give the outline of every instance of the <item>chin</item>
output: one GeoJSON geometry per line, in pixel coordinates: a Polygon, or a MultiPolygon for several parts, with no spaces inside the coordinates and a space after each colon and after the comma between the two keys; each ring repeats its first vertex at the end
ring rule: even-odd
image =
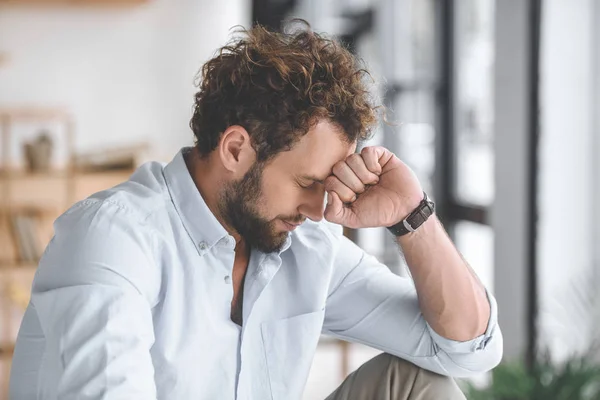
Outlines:
{"type": "Polygon", "coordinates": [[[258,237],[256,236],[247,238],[248,243],[253,247],[260,251],[264,253],[274,253],[280,251],[287,239],[289,232],[285,230],[280,230],[277,226],[272,226],[271,229],[270,234],[258,237]]]}
{"type": "Polygon", "coordinates": [[[268,243],[260,243],[262,244],[256,246],[257,249],[262,252],[267,254],[279,252],[285,243],[285,238],[281,238],[283,239],[278,241],[273,240],[272,242],[268,243]]]}

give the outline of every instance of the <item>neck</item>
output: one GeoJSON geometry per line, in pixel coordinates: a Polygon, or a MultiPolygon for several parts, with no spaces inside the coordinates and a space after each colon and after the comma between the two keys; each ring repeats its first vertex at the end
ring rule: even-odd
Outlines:
{"type": "Polygon", "coordinates": [[[202,159],[195,146],[191,152],[184,155],[185,162],[195,185],[200,193],[209,209],[218,221],[225,229],[236,241],[236,252],[240,249],[244,249],[245,245],[243,240],[237,231],[226,223],[220,211],[219,206],[220,196],[219,189],[222,181],[216,175],[210,161],[210,155],[207,159],[202,159]]]}

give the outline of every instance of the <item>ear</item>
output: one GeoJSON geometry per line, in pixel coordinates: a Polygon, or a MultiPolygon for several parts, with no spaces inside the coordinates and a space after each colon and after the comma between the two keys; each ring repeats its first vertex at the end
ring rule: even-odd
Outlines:
{"type": "Polygon", "coordinates": [[[232,173],[234,179],[238,179],[244,176],[250,167],[254,162],[256,158],[256,154],[251,145],[250,137],[246,129],[238,125],[234,125],[227,128],[222,135],[218,149],[218,154],[221,161],[226,170],[232,173]]]}

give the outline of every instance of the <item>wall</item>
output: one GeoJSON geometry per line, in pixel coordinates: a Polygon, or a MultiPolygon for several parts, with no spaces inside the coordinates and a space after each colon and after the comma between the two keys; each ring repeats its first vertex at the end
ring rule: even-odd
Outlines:
{"type": "Polygon", "coordinates": [[[598,173],[594,172],[592,164],[594,128],[594,88],[593,50],[594,42],[594,0],[580,0],[572,3],[561,0],[548,0],[543,2],[541,63],[541,138],[540,142],[539,231],[538,250],[539,254],[538,281],[540,300],[540,331],[542,342],[548,344],[559,359],[574,351],[584,351],[590,339],[590,319],[585,310],[577,299],[585,296],[585,289],[580,286],[587,282],[593,262],[594,245],[593,200],[593,179],[598,179],[598,173]]]}
{"type": "MultiPolygon", "coordinates": [[[[593,37],[595,38],[593,44],[593,71],[597,72],[593,74],[594,84],[594,96],[593,100],[594,110],[594,121],[592,137],[593,142],[590,149],[593,165],[592,164],[593,195],[593,205],[595,205],[592,212],[594,232],[591,242],[595,244],[600,243],[600,207],[596,206],[600,203],[600,160],[598,156],[600,153],[600,74],[596,73],[600,70],[600,38],[600,12],[600,2],[596,1],[594,12],[594,28],[593,37]]],[[[593,262],[597,272],[600,270],[600,246],[594,245],[594,249],[593,262]]],[[[600,315],[596,315],[595,326],[596,332],[600,332],[600,315]]]]}
{"type": "Polygon", "coordinates": [[[0,50],[10,54],[10,62],[0,68],[0,106],[38,105],[65,106],[75,115],[77,131],[76,148],[81,150],[148,139],[152,142],[160,158],[169,159],[178,148],[191,143],[193,138],[188,123],[191,113],[194,77],[198,69],[228,37],[230,28],[238,24],[248,26],[250,19],[250,2],[246,0],[149,0],[147,4],[130,7],[49,7],[43,8],[6,6],[0,7],[0,50]]]}

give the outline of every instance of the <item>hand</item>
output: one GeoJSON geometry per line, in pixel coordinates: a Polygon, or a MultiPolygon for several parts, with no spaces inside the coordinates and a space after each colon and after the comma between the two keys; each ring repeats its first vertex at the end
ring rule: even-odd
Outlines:
{"type": "Polygon", "coordinates": [[[325,180],[325,187],[328,197],[324,215],[328,221],[352,228],[391,226],[401,221],[418,206],[423,198],[423,191],[420,184],[413,171],[404,163],[386,148],[378,146],[364,148],[360,154],[352,154],[345,160],[338,162],[333,168],[333,174],[325,180]]]}

